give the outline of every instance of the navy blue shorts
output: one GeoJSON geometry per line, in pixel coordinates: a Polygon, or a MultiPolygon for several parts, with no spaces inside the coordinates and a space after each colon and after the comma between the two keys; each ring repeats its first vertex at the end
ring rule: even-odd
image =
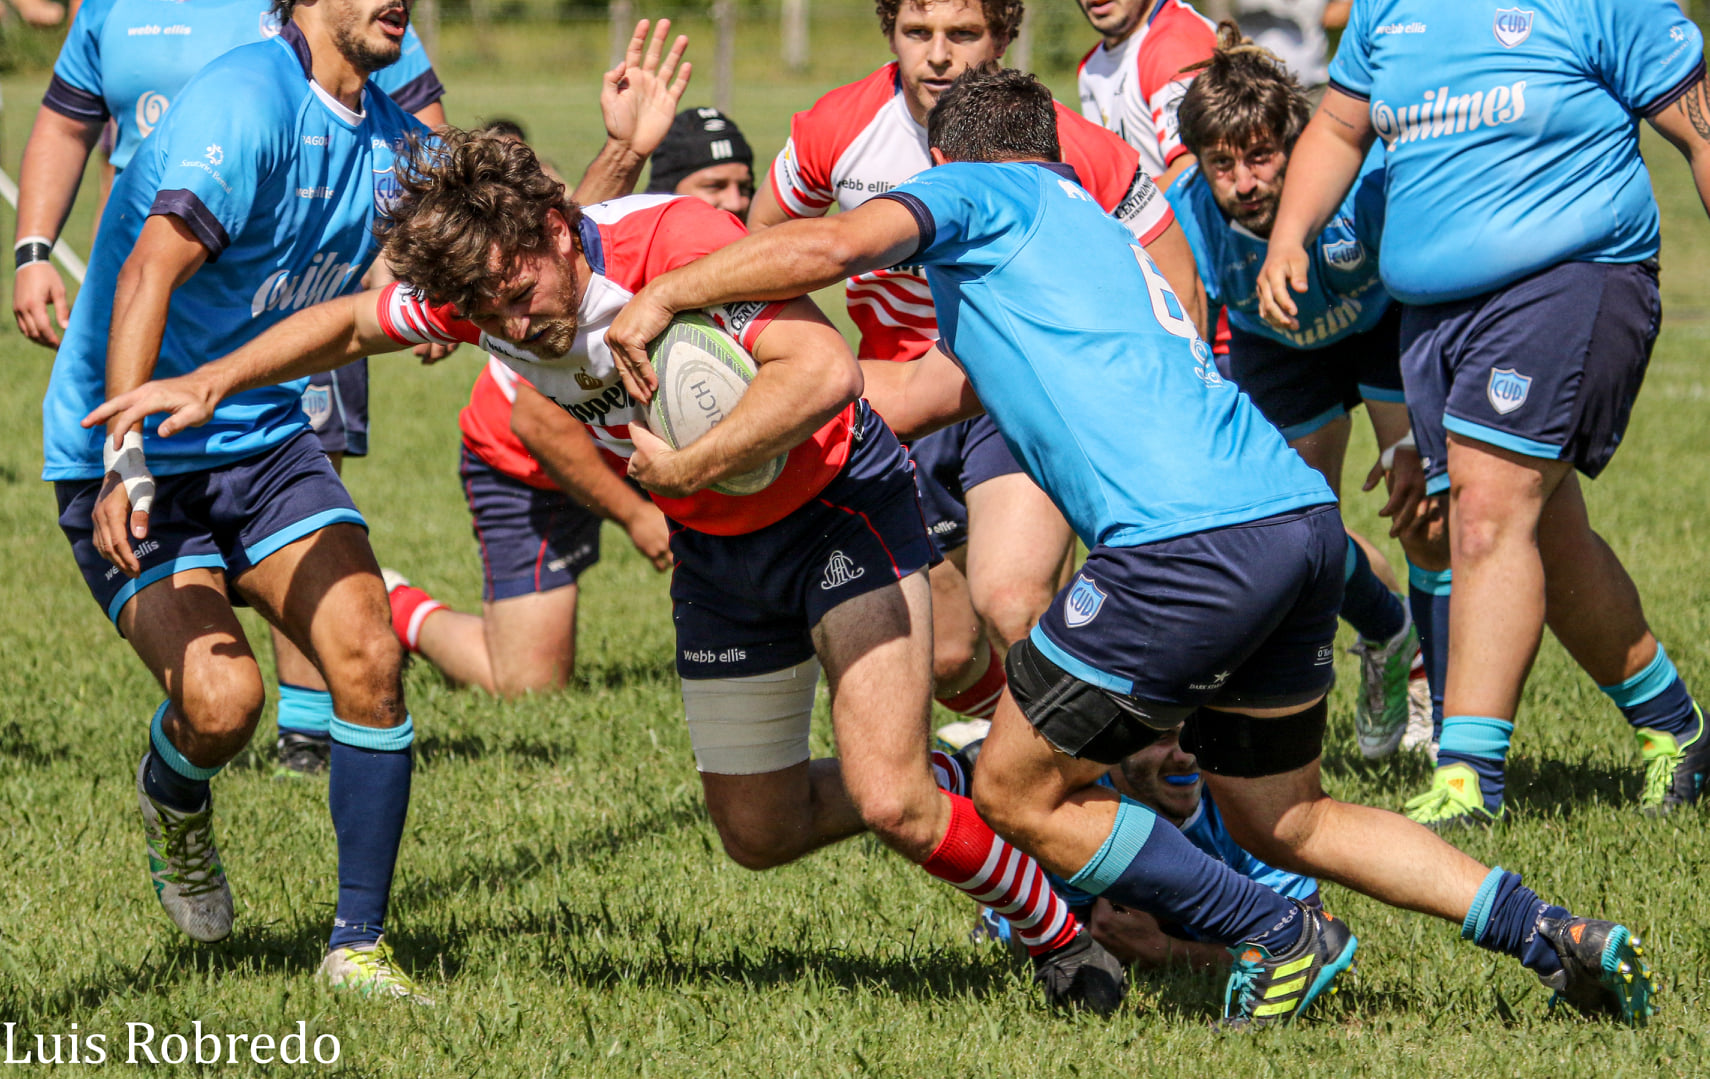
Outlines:
{"type": "Polygon", "coordinates": [[[1042,656],[1081,680],[1166,714],[1207,705],[1223,708],[1286,707],[1310,702],[1333,685],[1333,644],[1342,597],[1346,537],[1337,508],[1326,505],[1129,548],[1094,547],[1071,583],[1057,595],[1030,636],[1042,656]]]}
{"type": "Polygon", "coordinates": [[[1447,491],[1447,434],[1452,433],[1531,457],[1566,460],[1593,479],[1606,467],[1624,435],[1660,327],[1661,309],[1655,262],[1618,264],[1565,262],[1486,294],[1456,302],[1405,309],[1402,328],[1403,368],[1412,426],[1426,470],[1429,493],[1447,491]]]}
{"type": "Polygon", "coordinates": [[[1230,377],[1249,397],[1265,417],[1290,441],[1303,437],[1350,412],[1364,400],[1404,402],[1400,364],[1400,305],[1392,303],[1378,323],[1367,331],[1317,349],[1303,350],[1232,326],[1229,359],[1230,377]]]}
{"type": "Polygon", "coordinates": [[[575,584],[580,575],[599,561],[600,517],[560,491],[535,488],[495,469],[464,445],[461,449],[460,472],[484,566],[483,599],[489,602],[553,590],[575,584]]]}
{"type": "Polygon", "coordinates": [[[853,598],[887,586],[940,560],[925,530],[908,456],[891,431],[862,401],[849,461],[821,493],[782,520],[754,532],[731,536],[709,535],[678,526],[670,542],[676,563],[671,586],[677,641],[677,671],[685,679],[735,678],[770,673],[802,663],[814,654],[810,632],[829,610],[853,598]]]}
{"type": "Polygon", "coordinates": [[[126,602],[139,591],[178,572],[196,568],[218,568],[232,581],[272,553],[336,522],[367,525],[312,434],[305,431],[262,453],[214,469],[156,477],[157,492],[149,519],[148,536],[133,547],[143,572],[135,579],[128,578],[94,548],[91,515],[103,484],[100,480],[59,481],[54,485],[60,511],[59,521],[92,595],[115,623],[126,602]]]}
{"type": "Polygon", "coordinates": [[[920,501],[929,532],[942,551],[951,551],[968,543],[967,492],[987,480],[1024,471],[989,416],[982,415],[921,437],[907,448],[913,462],[920,501]]]}
{"type": "Polygon", "coordinates": [[[364,456],[368,453],[368,359],[362,358],[332,371],[312,375],[302,395],[301,405],[325,453],[355,457],[364,456]]]}

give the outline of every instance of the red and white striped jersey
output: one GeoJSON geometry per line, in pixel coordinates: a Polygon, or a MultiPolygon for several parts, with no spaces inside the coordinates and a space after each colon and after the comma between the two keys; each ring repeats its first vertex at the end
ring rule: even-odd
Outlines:
{"type": "Polygon", "coordinates": [[[1147,19],[1113,51],[1100,42],[1082,60],[1077,78],[1083,116],[1120,136],[1138,151],[1149,176],[1159,177],[1176,158],[1187,152],[1179,138],[1176,112],[1193,74],[1182,74],[1182,68],[1210,58],[1216,47],[1216,25],[1196,12],[1185,0],[1163,0],[1147,19]]]}
{"type": "Polygon", "coordinates": [[[469,403],[459,414],[459,424],[465,446],[497,471],[536,488],[558,490],[557,486],[511,429],[511,417],[521,376],[502,362],[497,356],[489,355],[488,361],[473,385],[469,403]]]}
{"type": "MultiPolygon", "coordinates": [[[[895,187],[932,165],[925,128],[913,119],[903,94],[895,62],[856,82],[832,91],[792,119],[791,136],[771,168],[770,181],[777,203],[792,217],[822,216],[835,203],[845,211],[895,187]]],[[[1059,104],[1057,108],[1058,133],[1064,162],[1072,166],[1083,186],[1147,245],[1175,220],[1167,202],[1147,177],[1133,148],[1059,104]]],[[[937,324],[928,283],[920,269],[903,266],[856,275],[847,284],[848,312],[862,335],[858,353],[862,359],[912,360],[925,353],[937,339],[937,324]]]]}
{"type": "MultiPolygon", "coordinates": [[[[389,286],[380,294],[378,318],[386,334],[399,344],[468,342],[479,346],[586,424],[597,445],[620,473],[634,449],[628,425],[645,420],[645,410],[625,390],[604,335],[619,311],[647,281],[745,236],[737,219],[696,199],[665,195],[637,195],[585,207],[580,225],[581,248],[591,272],[579,304],[577,336],[571,352],[559,360],[546,360],[483,332],[444,305],[433,306],[402,282],[389,286]]],[[[735,497],[706,489],[681,500],[652,495],[667,517],[698,531],[720,535],[745,534],[780,520],[823,489],[845,464],[851,443],[854,406],[850,406],[789,453],[783,474],[762,493],[735,497]]],[[[515,388],[495,377],[489,394],[479,381],[461,423],[467,441],[472,433],[483,445],[474,447],[491,464],[514,475],[515,452],[528,453],[508,428],[515,388]]],[[[750,351],[782,305],[756,302],[708,309],[708,314],[750,351]]]]}

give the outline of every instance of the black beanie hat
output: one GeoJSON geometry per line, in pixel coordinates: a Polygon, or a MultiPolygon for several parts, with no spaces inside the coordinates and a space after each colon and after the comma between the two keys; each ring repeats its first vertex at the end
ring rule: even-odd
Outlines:
{"type": "Polygon", "coordinates": [[[685,177],[704,168],[734,162],[753,166],[753,152],[743,135],[733,121],[714,108],[691,108],[680,113],[675,117],[667,135],[653,155],[648,193],[671,193],[685,177]]]}

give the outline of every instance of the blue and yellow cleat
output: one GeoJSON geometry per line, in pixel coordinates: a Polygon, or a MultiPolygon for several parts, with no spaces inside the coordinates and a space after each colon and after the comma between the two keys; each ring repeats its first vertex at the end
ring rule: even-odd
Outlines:
{"type": "Polygon", "coordinates": [[[1300,939],[1284,954],[1273,956],[1259,944],[1243,944],[1228,949],[1235,958],[1226,988],[1223,1027],[1227,1029],[1249,1029],[1279,1023],[1289,1023],[1328,990],[1331,996],[1338,990],[1331,985],[1340,974],[1353,966],[1358,940],[1344,924],[1329,914],[1296,902],[1306,920],[1300,939]]]}
{"type": "Polygon", "coordinates": [[[1554,991],[1549,1003],[1551,1008],[1564,1001],[1585,1015],[1611,1017],[1632,1025],[1643,1026],[1656,1011],[1652,998],[1656,990],[1655,975],[1643,958],[1642,941],[1623,926],[1612,922],[1573,917],[1564,919],[1547,918],[1539,920],[1538,931],[1553,946],[1561,962],[1563,970],[1541,980],[1554,991]]]}
{"type": "Polygon", "coordinates": [[[1646,769],[1640,807],[1648,815],[1659,815],[1696,804],[1700,798],[1710,771],[1710,736],[1701,712],[1694,704],[1700,723],[1697,735],[1683,743],[1673,735],[1651,728],[1638,728],[1634,730],[1646,769]]]}
{"type": "Polygon", "coordinates": [[[1487,827],[1504,820],[1506,808],[1499,804],[1494,811],[1489,808],[1481,791],[1478,773],[1470,766],[1459,762],[1440,766],[1434,770],[1431,788],[1408,801],[1403,808],[1403,814],[1410,819],[1440,833],[1470,827],[1487,827]]]}

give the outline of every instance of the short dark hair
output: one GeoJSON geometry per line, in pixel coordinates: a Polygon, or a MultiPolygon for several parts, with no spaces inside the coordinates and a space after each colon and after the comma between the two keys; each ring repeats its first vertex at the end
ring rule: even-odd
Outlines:
{"type": "Polygon", "coordinates": [[[1186,70],[1198,71],[1180,103],[1177,111],[1179,135],[1185,147],[1197,157],[1218,146],[1244,147],[1263,137],[1279,139],[1283,150],[1291,150],[1310,118],[1312,108],[1298,81],[1274,54],[1243,37],[1235,22],[1226,20],[1218,25],[1218,45],[1212,57],[1186,70]]]}
{"type": "Polygon", "coordinates": [[[529,141],[526,131],[519,121],[506,117],[496,117],[488,120],[475,130],[482,133],[511,138],[525,142],[529,141]]]}
{"type": "Polygon", "coordinates": [[[290,22],[297,0],[271,0],[271,12],[281,29],[290,22]]]}
{"type": "MultiPolygon", "coordinates": [[[[1025,12],[1023,0],[979,0],[988,29],[999,41],[1001,47],[1007,47],[1019,31],[1025,12]]],[[[923,0],[875,0],[875,10],[880,20],[881,32],[888,41],[892,36],[902,5],[906,3],[922,5],[923,0]]]]}
{"type": "Polygon", "coordinates": [[[940,97],[927,119],[929,145],[938,149],[951,161],[994,162],[1029,160],[1060,161],[1061,153],[1057,134],[1055,104],[1050,92],[1034,75],[1017,70],[986,66],[965,71],[940,97]]]}

